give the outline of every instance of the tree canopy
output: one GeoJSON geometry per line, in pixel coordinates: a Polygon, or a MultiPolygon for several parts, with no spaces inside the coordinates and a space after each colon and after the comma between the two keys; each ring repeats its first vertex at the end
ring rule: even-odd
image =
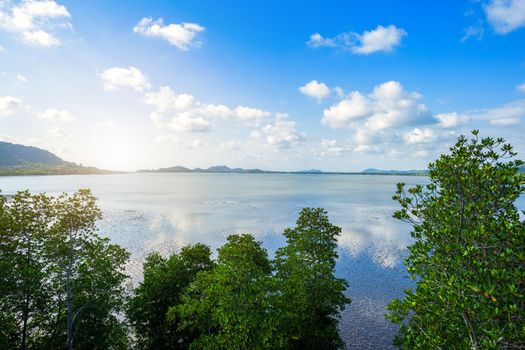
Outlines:
{"type": "Polygon", "coordinates": [[[87,349],[100,348],[127,349],[127,331],[118,316],[125,302],[125,294],[123,283],[127,277],[124,273],[124,266],[129,256],[128,252],[98,235],[95,224],[101,214],[89,190],[81,190],[73,194],[55,197],[42,194],[32,194],[27,191],[16,193],[9,202],[0,195],[0,264],[2,268],[0,291],[0,345],[7,349],[35,349],[66,348],[87,349]]]}
{"type": "Polygon", "coordinates": [[[475,130],[470,139],[462,135],[448,153],[443,155],[435,162],[429,165],[429,184],[406,189],[403,183],[399,184],[395,197],[402,207],[393,215],[399,219],[411,223],[413,228],[411,234],[415,241],[409,248],[409,253],[406,263],[410,277],[416,281],[416,288],[407,290],[403,300],[395,300],[390,303],[388,316],[393,322],[401,324],[397,344],[406,349],[516,349],[525,347],[525,226],[515,205],[516,199],[525,191],[523,175],[517,171],[523,162],[513,159],[516,155],[511,146],[502,139],[480,138],[475,130]]]}

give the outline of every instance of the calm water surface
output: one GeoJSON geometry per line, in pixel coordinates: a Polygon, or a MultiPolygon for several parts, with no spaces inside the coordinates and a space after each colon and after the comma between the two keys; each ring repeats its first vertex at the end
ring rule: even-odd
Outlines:
{"type": "Polygon", "coordinates": [[[392,349],[391,340],[397,328],[384,319],[385,307],[391,298],[402,297],[404,289],[410,286],[403,264],[407,246],[411,241],[409,234],[410,227],[391,218],[393,211],[398,208],[392,198],[397,181],[410,185],[423,184],[429,180],[424,177],[345,175],[243,174],[162,174],[145,174],[0,177],[0,188],[3,194],[9,195],[24,189],[51,194],[74,191],[80,188],[91,188],[105,214],[99,225],[101,233],[131,251],[132,258],[128,268],[135,282],[140,281],[143,257],[149,252],[156,251],[166,254],[187,243],[204,242],[214,249],[224,244],[229,234],[249,232],[261,240],[272,256],[274,251],[284,243],[282,233],[285,228],[293,226],[302,207],[324,207],[328,212],[331,221],[342,228],[337,274],[350,282],[348,293],[353,303],[345,310],[341,323],[341,333],[349,348],[360,349],[392,349]]]}

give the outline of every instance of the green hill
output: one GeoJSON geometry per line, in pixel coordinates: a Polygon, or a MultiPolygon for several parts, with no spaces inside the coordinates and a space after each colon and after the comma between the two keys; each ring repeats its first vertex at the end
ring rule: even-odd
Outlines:
{"type": "Polygon", "coordinates": [[[50,152],[36,147],[22,145],[5,142],[0,142],[0,167],[17,166],[29,163],[36,163],[52,165],[59,165],[65,163],[62,159],[50,152]]]}
{"type": "Polygon", "coordinates": [[[59,157],[48,151],[40,148],[5,142],[0,142],[0,176],[31,175],[56,175],[79,174],[105,174],[114,172],[100,169],[93,167],[87,167],[71,162],[64,161],[59,157]]]}

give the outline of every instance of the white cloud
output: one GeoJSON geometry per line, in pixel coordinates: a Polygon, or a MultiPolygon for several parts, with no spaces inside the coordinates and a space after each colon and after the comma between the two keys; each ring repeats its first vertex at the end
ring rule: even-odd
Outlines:
{"type": "Polygon", "coordinates": [[[67,136],[66,134],[61,128],[57,127],[52,127],[47,130],[47,131],[50,136],[56,138],[62,138],[67,136]]]}
{"type": "Polygon", "coordinates": [[[437,137],[437,133],[433,130],[429,128],[424,128],[422,129],[416,128],[411,131],[404,134],[403,138],[407,144],[413,144],[430,143],[434,142],[437,137]]]}
{"type": "Polygon", "coordinates": [[[60,110],[52,108],[48,108],[43,112],[37,114],[38,118],[38,119],[53,122],[68,122],[73,120],[73,117],[69,111],[65,110],[60,110]]]}
{"type": "Polygon", "coordinates": [[[278,113],[273,124],[268,124],[259,130],[251,133],[251,137],[254,139],[263,139],[269,145],[279,149],[286,149],[299,144],[305,139],[305,134],[301,133],[296,130],[297,124],[293,121],[288,119],[288,114],[278,113]]]}
{"type": "Polygon", "coordinates": [[[516,125],[520,124],[520,118],[514,117],[510,117],[508,118],[503,118],[493,119],[489,121],[491,125],[504,126],[509,126],[516,125]]]}
{"type": "Polygon", "coordinates": [[[241,121],[246,122],[251,122],[257,124],[268,117],[272,114],[270,112],[255,108],[248,107],[242,106],[237,106],[235,109],[235,117],[241,121]]]}
{"type": "Polygon", "coordinates": [[[324,110],[324,115],[322,121],[323,124],[334,128],[348,127],[350,122],[370,116],[373,112],[372,102],[358,91],[354,91],[350,93],[349,98],[343,100],[334,105],[329,108],[324,110]]]}
{"type": "Polygon", "coordinates": [[[483,109],[474,110],[464,113],[469,116],[474,120],[488,120],[492,125],[498,125],[498,122],[492,123],[491,120],[504,119],[509,119],[516,118],[525,117],[525,99],[509,103],[504,105],[500,107],[483,109]]]}
{"type": "Polygon", "coordinates": [[[71,27],[69,20],[71,16],[66,7],[54,1],[46,0],[41,1],[31,0],[26,0],[15,6],[7,6],[4,10],[0,9],[0,27],[15,34],[24,42],[31,45],[49,47],[60,45],[60,41],[50,30],[59,27],[71,27]]]}
{"type": "Polygon", "coordinates": [[[439,125],[445,128],[454,128],[460,125],[463,125],[471,121],[471,117],[467,115],[460,115],[456,112],[452,112],[450,113],[446,113],[438,114],[434,117],[439,121],[439,125]]]}
{"type": "Polygon", "coordinates": [[[35,31],[27,32],[22,33],[22,37],[25,42],[37,46],[41,46],[48,47],[57,46],[61,43],[59,40],[47,32],[40,30],[35,31]]]}
{"type": "Polygon", "coordinates": [[[14,114],[22,105],[22,103],[20,99],[10,96],[3,96],[5,97],[0,97],[0,116],[5,116],[14,114]]]}
{"type": "Polygon", "coordinates": [[[173,91],[169,86],[161,86],[157,92],[151,92],[146,94],[144,98],[144,102],[151,105],[155,106],[158,112],[163,113],[174,110],[184,111],[192,108],[195,104],[195,100],[193,96],[188,94],[178,94],[173,91]]]}
{"type": "Polygon", "coordinates": [[[322,139],[321,141],[322,151],[318,154],[322,156],[328,155],[331,156],[338,156],[345,152],[349,151],[349,149],[342,146],[334,139],[322,139]]]}
{"type": "Polygon", "coordinates": [[[234,109],[222,104],[215,105],[202,103],[198,101],[191,95],[183,93],[179,94],[174,91],[168,86],[162,86],[158,91],[146,93],[144,97],[144,102],[155,107],[155,111],[150,114],[150,118],[160,127],[168,126],[175,130],[196,131],[210,131],[212,127],[211,121],[206,120],[212,118],[219,118],[225,120],[233,119],[247,125],[259,125],[262,121],[271,116],[271,113],[260,109],[243,106],[238,106],[234,109]],[[166,126],[163,122],[169,114],[177,113],[166,126]]]}
{"type": "Polygon", "coordinates": [[[496,33],[503,35],[525,26],[525,0],[493,0],[484,7],[488,22],[493,26],[496,33]]]}
{"type": "Polygon", "coordinates": [[[202,117],[195,114],[191,112],[182,112],[176,114],[171,120],[168,125],[168,127],[176,131],[204,132],[208,132],[211,131],[212,127],[211,123],[202,117]]]}
{"type": "Polygon", "coordinates": [[[372,93],[367,96],[357,91],[352,92],[349,97],[324,110],[322,121],[323,125],[335,128],[346,128],[356,126],[356,122],[364,122],[363,127],[369,130],[375,131],[412,125],[424,124],[429,122],[430,114],[427,108],[424,104],[418,102],[422,96],[415,92],[406,92],[400,83],[395,81],[390,81],[375,87],[372,93]]]}
{"type": "Polygon", "coordinates": [[[323,101],[322,100],[330,95],[330,90],[328,86],[324,83],[320,83],[316,80],[312,80],[299,88],[299,91],[303,94],[307,96],[315,98],[319,101],[323,101]]]}
{"type": "Polygon", "coordinates": [[[352,50],[356,53],[367,54],[378,52],[391,52],[394,48],[400,44],[402,38],[407,35],[407,32],[403,29],[398,28],[393,25],[386,27],[380,25],[374,30],[370,31],[366,31],[361,35],[356,36],[361,43],[352,50]]]}
{"type": "Polygon", "coordinates": [[[357,144],[358,145],[369,145],[377,143],[381,140],[378,133],[374,132],[360,126],[354,134],[352,138],[353,143],[357,144]]]}
{"type": "Polygon", "coordinates": [[[184,23],[178,24],[174,23],[166,25],[165,26],[162,17],[155,21],[151,18],[142,18],[133,29],[134,32],[149,37],[158,37],[167,41],[172,45],[182,50],[186,51],[194,47],[199,47],[202,43],[196,40],[197,35],[206,29],[202,26],[195,23],[184,23]]]}
{"type": "Polygon", "coordinates": [[[315,34],[310,35],[310,39],[307,43],[307,45],[314,48],[321,47],[336,47],[339,45],[336,43],[336,39],[326,38],[324,38],[321,34],[317,33],[313,33],[315,34]]]}
{"type": "Polygon", "coordinates": [[[104,89],[110,91],[126,88],[132,89],[136,91],[141,91],[148,90],[151,86],[148,80],[139,69],[131,66],[127,68],[123,67],[115,67],[105,70],[100,76],[103,82],[104,89]]]}
{"type": "Polygon", "coordinates": [[[525,93],[525,83],[522,84],[516,87],[516,89],[520,92],[525,93]]]}
{"type": "Polygon", "coordinates": [[[210,104],[203,107],[205,114],[213,117],[217,117],[223,119],[227,119],[233,116],[234,115],[234,111],[233,111],[228,107],[224,105],[216,105],[210,104]]]}
{"type": "Polygon", "coordinates": [[[332,38],[324,38],[320,33],[315,33],[311,35],[307,45],[314,48],[323,47],[336,47],[349,50],[356,54],[364,54],[366,55],[377,52],[392,52],[396,46],[399,46],[403,37],[407,36],[407,32],[403,28],[398,28],[394,25],[390,25],[386,27],[379,25],[373,30],[365,31],[361,34],[353,32],[344,32],[332,38]]]}

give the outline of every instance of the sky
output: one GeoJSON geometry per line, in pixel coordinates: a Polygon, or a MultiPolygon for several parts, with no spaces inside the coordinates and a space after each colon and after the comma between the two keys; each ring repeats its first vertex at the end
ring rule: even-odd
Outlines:
{"type": "Polygon", "coordinates": [[[46,148],[68,161],[115,170],[148,169],[178,165],[201,168],[215,165],[272,170],[321,169],[327,171],[358,171],[371,167],[383,169],[422,169],[450,147],[458,136],[479,128],[481,136],[504,137],[525,159],[525,0],[357,1],[171,1],[0,1],[0,140],[46,148]]]}

